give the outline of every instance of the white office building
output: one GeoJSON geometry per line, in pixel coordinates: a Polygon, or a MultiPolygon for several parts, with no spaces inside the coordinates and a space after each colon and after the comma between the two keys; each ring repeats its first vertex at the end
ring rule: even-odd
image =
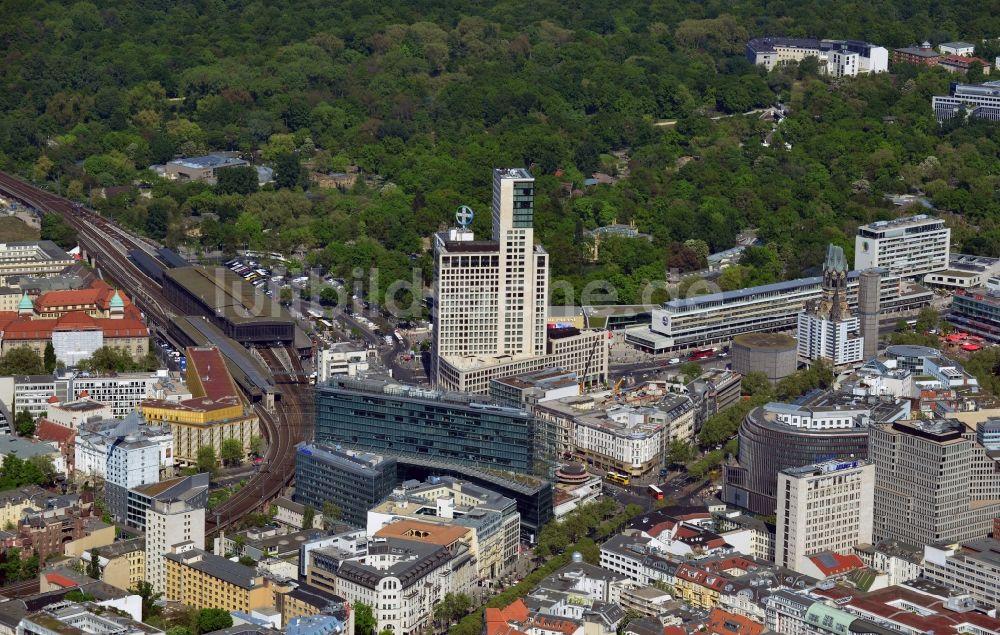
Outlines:
{"type": "Polygon", "coordinates": [[[449,593],[467,592],[478,582],[475,560],[466,544],[458,542],[449,547],[417,541],[388,538],[370,542],[365,556],[344,560],[342,554],[330,554],[327,550],[317,549],[310,552],[309,578],[322,577],[332,582],[337,594],[352,604],[365,603],[372,607],[378,630],[386,629],[399,634],[424,632],[433,617],[433,607],[449,593]]]}
{"type": "Polygon", "coordinates": [[[107,481],[121,484],[126,489],[149,483],[158,482],[160,477],[160,449],[156,443],[134,435],[128,437],[116,439],[109,448],[106,466],[107,476],[107,481]]]}
{"type": "Polygon", "coordinates": [[[1000,607],[1000,541],[995,537],[970,541],[959,545],[932,544],[924,546],[924,577],[965,593],[987,606],[1000,607]]]}
{"type": "Polygon", "coordinates": [[[853,317],[837,321],[822,319],[804,312],[799,317],[797,332],[799,356],[809,360],[825,360],[836,366],[856,363],[862,361],[863,339],[858,333],[858,319],[853,317]]]}
{"type": "Polygon", "coordinates": [[[437,267],[436,294],[435,353],[440,358],[480,355],[544,355],[546,302],[548,279],[548,253],[533,242],[533,212],[534,178],[524,169],[496,169],[493,176],[492,241],[475,241],[472,232],[467,229],[472,214],[458,217],[459,227],[436,237],[436,261],[437,267]]]}
{"type": "Polygon", "coordinates": [[[831,551],[843,554],[852,553],[856,544],[871,544],[873,524],[874,465],[866,461],[831,461],[802,467],[785,469],[778,473],[777,495],[778,500],[775,556],[776,564],[803,573],[813,570],[807,562],[808,556],[831,551]]]}
{"type": "Polygon", "coordinates": [[[855,269],[865,269],[879,267],[887,268],[891,273],[904,278],[920,276],[948,268],[950,252],[950,229],[946,227],[943,221],[923,214],[889,221],[879,221],[859,227],[855,243],[855,269]]]}
{"type": "Polygon", "coordinates": [[[763,67],[769,71],[778,66],[792,62],[800,62],[810,57],[816,58],[820,72],[836,77],[856,76],[862,74],[888,72],[888,51],[883,47],[860,41],[785,37],[776,37],[772,36],[752,39],[747,44],[746,51],[747,59],[752,63],[763,67]]]}
{"type": "Polygon", "coordinates": [[[324,382],[334,376],[343,375],[354,377],[360,372],[368,371],[369,366],[367,349],[358,347],[346,342],[336,344],[319,352],[317,363],[317,382],[324,382]]]}
{"type": "Polygon", "coordinates": [[[127,489],[159,481],[161,471],[166,471],[174,466],[173,447],[173,435],[169,426],[147,426],[136,412],[122,420],[104,420],[85,425],[78,433],[75,445],[75,466],[78,473],[103,479],[127,489]]]}
{"type": "Polygon", "coordinates": [[[125,417],[143,401],[155,395],[157,384],[171,377],[166,369],[150,372],[121,373],[110,375],[99,375],[69,371],[61,371],[55,375],[16,376],[0,378],[0,401],[11,406],[12,412],[28,411],[34,418],[47,412],[50,404],[70,402],[85,398],[110,406],[113,417],[125,417]]]}
{"type": "Polygon", "coordinates": [[[961,289],[969,289],[987,286],[989,280],[1000,273],[1000,258],[952,253],[950,257],[949,265],[946,270],[931,273],[924,276],[924,284],[952,290],[961,289]]]}
{"type": "Polygon", "coordinates": [[[186,501],[176,500],[162,501],[154,499],[146,514],[146,551],[145,560],[146,580],[152,584],[155,592],[166,593],[166,577],[164,555],[175,551],[174,547],[183,543],[190,543],[189,548],[205,549],[205,507],[195,506],[186,501]]]}
{"type": "Polygon", "coordinates": [[[949,95],[932,96],[932,107],[937,120],[942,121],[956,116],[963,112],[971,119],[984,119],[990,121],[1000,121],[1000,81],[991,81],[980,85],[952,82],[950,86],[949,95]]]}
{"type": "MultiPolygon", "coordinates": [[[[808,302],[822,296],[822,276],[815,276],[737,290],[671,300],[653,309],[650,325],[630,328],[626,332],[625,341],[649,352],[662,353],[729,342],[734,336],[742,333],[788,331],[796,330],[798,317],[808,302]]],[[[900,278],[883,270],[879,285],[879,308],[882,315],[925,306],[931,301],[934,293],[921,287],[910,287],[901,283],[900,278]]],[[[856,311],[860,272],[852,271],[847,274],[846,293],[849,308],[856,311]]]]}
{"type": "Polygon", "coordinates": [[[68,402],[49,404],[46,414],[47,419],[57,424],[77,431],[81,426],[89,421],[113,417],[110,406],[86,398],[68,402]]]}
{"type": "Polygon", "coordinates": [[[122,420],[101,420],[85,424],[78,434],[74,448],[76,473],[91,482],[104,480],[104,502],[114,518],[126,518],[128,490],[145,485],[158,483],[164,474],[169,474],[174,465],[173,446],[174,438],[169,426],[147,426],[138,413],[134,412],[122,420]]]}
{"type": "Polygon", "coordinates": [[[974,55],[975,49],[975,45],[971,43],[959,41],[952,41],[950,42],[941,43],[938,47],[939,51],[942,55],[954,55],[966,57],[970,57],[974,55]]]}
{"type": "Polygon", "coordinates": [[[494,169],[492,211],[492,240],[478,242],[469,228],[473,212],[464,206],[456,216],[457,228],[435,235],[435,258],[436,268],[431,380],[441,389],[487,393],[490,379],[556,366],[577,373],[583,383],[602,381],[607,377],[607,343],[603,333],[560,329],[558,342],[546,328],[547,299],[549,276],[547,252],[533,241],[534,179],[526,169],[494,169]]]}
{"type": "Polygon", "coordinates": [[[857,75],[861,67],[860,55],[856,52],[845,49],[830,51],[827,56],[827,74],[833,77],[852,77],[857,75]]]}
{"type": "Polygon", "coordinates": [[[668,393],[652,381],[635,387],[620,403],[606,395],[579,395],[536,403],[533,412],[539,423],[539,437],[544,437],[557,456],[573,456],[582,462],[604,470],[628,474],[635,477],[650,473],[662,467],[665,454],[673,440],[688,442],[693,438],[696,412],[694,401],[686,395],[668,393]],[[644,397],[632,396],[640,392],[644,397]]]}

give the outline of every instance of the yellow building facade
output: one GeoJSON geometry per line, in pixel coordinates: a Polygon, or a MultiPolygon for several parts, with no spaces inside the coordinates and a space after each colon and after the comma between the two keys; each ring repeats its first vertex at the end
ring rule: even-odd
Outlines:
{"type": "Polygon", "coordinates": [[[245,455],[249,454],[252,437],[260,435],[259,419],[252,410],[244,409],[243,405],[227,407],[199,412],[188,410],[166,402],[154,402],[146,401],[140,407],[145,420],[152,424],[158,423],[170,426],[174,440],[174,457],[177,462],[191,464],[196,463],[198,449],[203,446],[212,446],[218,458],[221,453],[222,443],[228,439],[237,439],[243,447],[245,455]]]}
{"type": "Polygon", "coordinates": [[[198,549],[192,549],[183,553],[165,554],[166,582],[165,598],[199,609],[216,608],[231,612],[236,611],[248,612],[255,609],[273,607],[274,603],[273,590],[263,577],[250,568],[198,549]]]}
{"type": "Polygon", "coordinates": [[[139,538],[116,543],[99,551],[102,562],[101,580],[110,585],[123,590],[135,588],[139,582],[146,580],[145,553],[145,539],[139,538]]]}
{"type": "Polygon", "coordinates": [[[115,540],[117,528],[113,525],[109,525],[92,531],[79,539],[65,543],[64,548],[64,555],[72,557],[79,557],[93,549],[102,547],[113,544],[115,540]]]}
{"type": "Polygon", "coordinates": [[[233,438],[241,443],[244,456],[249,455],[252,438],[260,435],[259,419],[242,398],[226,366],[224,358],[215,347],[190,347],[186,350],[188,363],[186,381],[193,398],[181,401],[149,400],[142,403],[140,407],[143,417],[151,424],[169,425],[173,433],[175,460],[183,464],[196,464],[199,447],[211,446],[220,457],[223,442],[233,438]]]}
{"type": "Polygon", "coordinates": [[[25,509],[36,507],[29,494],[25,493],[24,494],[14,491],[0,498],[0,528],[14,526],[18,524],[25,509]]]}

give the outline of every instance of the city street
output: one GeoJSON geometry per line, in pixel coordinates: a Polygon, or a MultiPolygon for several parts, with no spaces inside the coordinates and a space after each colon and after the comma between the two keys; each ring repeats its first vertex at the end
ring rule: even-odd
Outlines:
{"type": "Polygon", "coordinates": [[[693,481],[685,472],[675,471],[662,479],[655,477],[643,479],[641,483],[635,481],[627,488],[612,483],[604,482],[603,487],[604,494],[612,498],[621,505],[636,504],[646,510],[652,509],[654,500],[649,496],[647,488],[651,482],[663,481],[655,484],[663,490],[665,499],[674,498],[679,505],[685,505],[692,498],[713,485],[711,481],[693,481]]]}

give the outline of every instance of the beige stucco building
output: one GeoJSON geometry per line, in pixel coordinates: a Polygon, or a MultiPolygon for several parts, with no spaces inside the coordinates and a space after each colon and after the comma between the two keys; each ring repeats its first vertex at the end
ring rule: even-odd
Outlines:
{"type": "Polygon", "coordinates": [[[812,570],[806,562],[808,556],[824,552],[851,554],[857,544],[870,544],[872,540],[875,465],[865,460],[835,461],[788,469],[778,472],[777,491],[778,502],[775,558],[776,564],[803,573],[812,570]]]}

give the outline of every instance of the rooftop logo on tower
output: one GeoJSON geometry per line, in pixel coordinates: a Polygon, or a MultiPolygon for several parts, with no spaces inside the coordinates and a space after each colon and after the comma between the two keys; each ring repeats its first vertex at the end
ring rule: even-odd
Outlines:
{"type": "Polygon", "coordinates": [[[455,216],[456,223],[462,228],[465,229],[474,221],[474,212],[469,206],[461,205],[457,210],[455,216]]]}

